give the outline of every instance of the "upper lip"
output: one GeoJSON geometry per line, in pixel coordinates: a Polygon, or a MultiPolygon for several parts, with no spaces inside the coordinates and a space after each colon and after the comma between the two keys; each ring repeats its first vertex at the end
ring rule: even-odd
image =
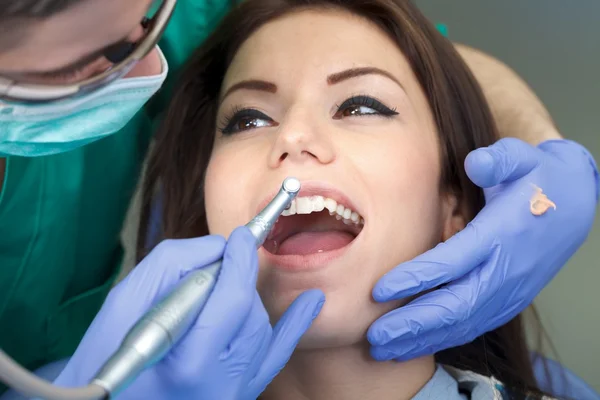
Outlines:
{"type": "MultiPolygon", "coordinates": [[[[339,204],[356,212],[363,217],[365,217],[358,205],[353,202],[346,194],[329,183],[320,181],[306,181],[300,180],[301,184],[301,189],[296,197],[321,196],[327,198],[333,199],[339,204]]],[[[260,202],[255,214],[258,214],[276,195],[280,191],[280,187],[272,192],[260,202]]]]}

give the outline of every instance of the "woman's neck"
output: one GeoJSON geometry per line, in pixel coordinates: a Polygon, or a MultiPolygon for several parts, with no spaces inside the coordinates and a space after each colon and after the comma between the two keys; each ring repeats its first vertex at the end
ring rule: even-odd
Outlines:
{"type": "Polygon", "coordinates": [[[303,351],[297,350],[286,366],[261,396],[265,400],[334,400],[338,399],[351,400],[366,400],[370,399],[385,400],[408,400],[415,396],[434,374],[436,366],[433,356],[421,358],[401,363],[393,361],[387,362],[377,362],[370,357],[367,345],[351,347],[303,351]]]}

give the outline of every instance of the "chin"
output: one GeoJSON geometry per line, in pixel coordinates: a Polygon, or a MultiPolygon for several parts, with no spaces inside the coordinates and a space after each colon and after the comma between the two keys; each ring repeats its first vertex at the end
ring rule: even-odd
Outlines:
{"type": "MultiPolygon", "coordinates": [[[[365,286],[359,290],[348,287],[342,287],[335,291],[324,290],[326,301],[320,313],[314,321],[308,331],[304,334],[299,343],[297,349],[302,350],[309,350],[352,346],[366,342],[366,334],[371,324],[381,316],[398,307],[401,302],[377,303],[371,299],[371,289],[365,286]],[[357,295],[360,291],[361,295],[357,295]]],[[[277,294],[271,290],[268,294],[261,292],[262,299],[273,323],[277,322],[290,305],[303,290],[299,289],[277,294]]]]}
{"type": "Polygon", "coordinates": [[[321,312],[309,329],[302,337],[297,347],[298,350],[303,350],[328,349],[353,346],[362,343],[366,342],[366,334],[370,324],[374,319],[360,314],[355,311],[350,315],[345,312],[340,312],[334,309],[334,304],[328,305],[327,301],[321,312]]]}

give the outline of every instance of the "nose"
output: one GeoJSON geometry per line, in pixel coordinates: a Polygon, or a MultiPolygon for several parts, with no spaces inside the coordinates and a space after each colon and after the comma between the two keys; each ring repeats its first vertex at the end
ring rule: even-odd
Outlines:
{"type": "Polygon", "coordinates": [[[335,153],[332,138],[323,127],[319,127],[319,124],[308,116],[304,115],[293,118],[287,118],[279,127],[276,139],[271,151],[269,158],[269,167],[276,168],[284,163],[303,164],[308,163],[329,164],[335,160],[335,153]]]}

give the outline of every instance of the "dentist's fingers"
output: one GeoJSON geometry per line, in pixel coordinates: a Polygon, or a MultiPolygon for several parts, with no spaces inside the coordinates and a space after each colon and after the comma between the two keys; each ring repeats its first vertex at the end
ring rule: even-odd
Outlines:
{"type": "Polygon", "coordinates": [[[259,370],[263,365],[271,344],[273,336],[273,331],[268,314],[256,289],[250,312],[246,321],[226,350],[221,353],[220,358],[230,368],[229,373],[233,384],[234,380],[238,377],[240,387],[247,387],[252,378],[257,375],[259,370]]]}
{"type": "Polygon", "coordinates": [[[379,302],[385,302],[405,298],[437,287],[441,285],[455,280],[465,275],[487,259],[493,250],[493,239],[478,228],[478,218],[484,218],[480,215],[464,229],[456,234],[445,242],[426,252],[412,260],[399,265],[381,278],[376,284],[373,290],[373,298],[379,302]]]}
{"type": "Polygon", "coordinates": [[[166,240],[160,243],[112,290],[109,296],[114,297],[124,290],[149,299],[149,304],[154,304],[167,294],[180,280],[184,276],[190,272],[199,269],[216,261],[223,255],[226,243],[225,239],[220,236],[212,235],[196,238],[172,240],[166,240]]]}
{"type": "Polygon", "coordinates": [[[295,349],[300,339],[309,328],[322,309],[325,299],[323,292],[315,289],[307,291],[298,296],[295,300],[289,307],[274,328],[272,340],[266,357],[263,362],[255,379],[251,382],[249,391],[253,397],[248,397],[254,399],[263,392],[266,387],[285,366],[295,349]]]}
{"type": "MultiPolygon", "coordinates": [[[[489,282],[487,273],[482,273],[478,268],[458,281],[424,295],[404,306],[390,312],[375,321],[368,330],[367,337],[372,346],[383,346],[395,340],[415,340],[423,335],[442,329],[453,329],[473,316],[481,306],[489,302],[489,297],[494,295],[495,291],[494,285],[500,285],[500,283],[489,282]]],[[[496,312],[491,306],[489,312],[496,312]]],[[[476,327],[472,331],[477,331],[476,327]]]]}
{"type": "Polygon", "coordinates": [[[461,345],[469,341],[465,337],[468,331],[466,324],[449,327],[443,327],[437,330],[419,336],[415,338],[394,340],[383,346],[372,346],[370,350],[371,356],[377,361],[384,361],[395,360],[400,362],[407,361],[424,356],[432,355],[443,350],[461,345]]]}
{"type": "Polygon", "coordinates": [[[258,270],[258,259],[255,244],[255,239],[247,228],[241,226],[231,234],[228,240],[223,257],[222,267],[213,291],[200,316],[188,333],[173,350],[180,363],[185,359],[191,364],[186,366],[190,371],[201,371],[204,365],[217,359],[222,351],[226,349],[244,325],[250,314],[256,291],[256,282],[258,270]],[[210,343],[210,346],[205,346],[199,354],[197,351],[198,343],[210,343]]]}
{"type": "Polygon", "coordinates": [[[465,159],[465,169],[468,176],[472,182],[482,188],[489,188],[504,183],[512,182],[526,175],[530,172],[541,162],[543,154],[540,150],[533,146],[518,139],[512,138],[505,138],[498,141],[489,147],[477,149],[471,152],[465,159]]]}

